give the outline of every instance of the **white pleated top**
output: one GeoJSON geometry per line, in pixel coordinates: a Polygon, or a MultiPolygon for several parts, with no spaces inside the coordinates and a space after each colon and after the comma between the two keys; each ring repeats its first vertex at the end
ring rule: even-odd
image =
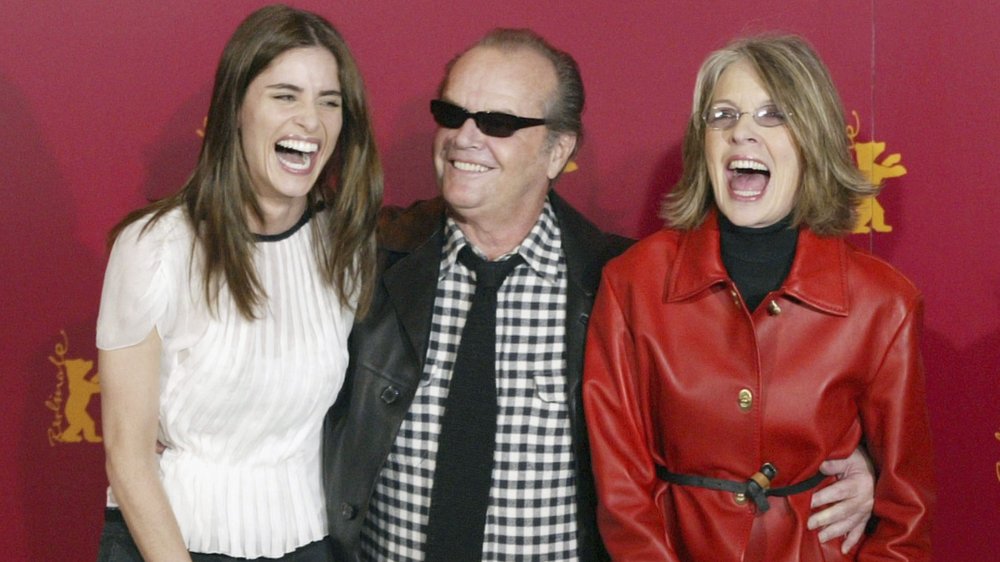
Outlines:
{"type": "MultiPolygon", "coordinates": [[[[255,258],[260,280],[268,298],[255,321],[240,316],[225,287],[221,291],[217,316],[206,308],[199,258],[192,259],[193,231],[181,210],[176,208],[140,235],[145,219],[126,227],[115,243],[106,272],[97,327],[97,346],[108,351],[140,343],[155,327],[162,341],[159,417],[159,438],[167,447],[159,462],[163,484],[187,546],[190,551],[249,558],[277,557],[327,535],[320,453],[322,420],[342,386],[347,363],[347,340],[353,321],[353,302],[345,307],[322,278],[315,261],[308,215],[284,235],[260,237],[255,258]]],[[[108,505],[117,505],[109,488],[108,505]]],[[[322,213],[311,220],[326,220],[322,213]]]]}

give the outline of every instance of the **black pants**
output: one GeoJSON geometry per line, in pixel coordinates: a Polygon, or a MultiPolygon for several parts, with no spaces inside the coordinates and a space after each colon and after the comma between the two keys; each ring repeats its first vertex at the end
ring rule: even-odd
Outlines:
{"type": "MultiPolygon", "coordinates": [[[[100,540],[100,545],[97,562],[144,562],[119,510],[110,508],[106,510],[104,526],[100,540]]],[[[220,554],[191,553],[193,562],[333,562],[332,549],[327,539],[323,539],[303,546],[278,558],[256,558],[252,559],[232,557],[220,554]]]]}

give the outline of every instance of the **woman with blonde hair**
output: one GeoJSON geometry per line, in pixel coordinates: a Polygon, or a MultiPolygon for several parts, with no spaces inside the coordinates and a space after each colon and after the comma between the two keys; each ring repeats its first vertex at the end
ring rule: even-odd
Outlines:
{"type": "Polygon", "coordinates": [[[585,369],[585,404],[599,498],[598,521],[603,540],[614,558],[623,560],[818,561],[854,559],[929,560],[933,478],[919,338],[923,302],[917,289],[890,265],[850,245],[843,237],[852,230],[858,200],[875,192],[851,163],[842,108],[828,72],[812,48],[797,36],[764,36],[738,41],[709,56],[698,74],[693,110],[684,144],[684,175],[662,208],[668,227],[644,240],[607,266],[590,322],[585,369]],[[815,490],[828,478],[818,471],[823,459],[844,457],[860,445],[867,447],[876,469],[873,512],[879,523],[855,548],[844,548],[841,540],[823,543],[808,525],[815,490]]]}

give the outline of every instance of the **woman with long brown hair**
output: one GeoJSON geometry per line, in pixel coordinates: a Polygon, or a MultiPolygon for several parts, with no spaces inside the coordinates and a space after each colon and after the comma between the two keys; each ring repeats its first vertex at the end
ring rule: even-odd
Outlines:
{"type": "Polygon", "coordinates": [[[97,332],[101,368],[103,423],[110,485],[100,560],[271,559],[330,560],[320,472],[320,437],[323,418],[342,385],[347,362],[346,342],[355,316],[364,313],[370,299],[375,258],[374,229],[382,192],[382,179],[360,73],[341,35],[320,16],[281,5],[255,11],[239,26],[226,45],[218,67],[200,157],[191,178],[176,195],[129,214],[112,232],[113,249],[106,273],[97,332]],[[157,456],[157,441],[166,448],[157,456]]]}

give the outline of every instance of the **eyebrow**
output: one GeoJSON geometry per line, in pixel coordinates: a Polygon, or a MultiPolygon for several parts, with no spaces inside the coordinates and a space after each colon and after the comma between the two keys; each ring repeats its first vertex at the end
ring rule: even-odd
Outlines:
{"type": "MultiPolygon", "coordinates": [[[[738,109],[740,107],[734,101],[727,99],[720,99],[718,100],[710,101],[708,107],[714,107],[720,105],[728,105],[738,109]]],[[[757,108],[765,107],[769,105],[778,105],[773,99],[769,98],[767,100],[760,104],[757,108]]]]}
{"type": "MultiPolygon", "coordinates": [[[[266,89],[285,89],[300,93],[304,91],[302,88],[293,84],[285,83],[278,83],[265,86],[266,89]]],[[[320,96],[326,96],[330,95],[343,97],[341,91],[337,90],[324,90],[320,92],[320,96]]]]}

